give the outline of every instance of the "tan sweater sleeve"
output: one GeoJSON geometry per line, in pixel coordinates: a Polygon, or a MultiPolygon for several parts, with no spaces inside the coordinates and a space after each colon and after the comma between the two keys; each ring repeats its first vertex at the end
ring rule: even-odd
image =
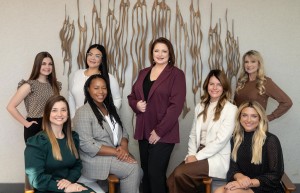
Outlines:
{"type": "Polygon", "coordinates": [[[271,114],[267,116],[268,120],[271,121],[277,118],[278,118],[287,112],[291,107],[293,105],[292,101],[288,95],[283,91],[269,78],[267,78],[266,85],[265,84],[266,90],[266,95],[267,95],[275,100],[279,103],[277,107],[271,114]]]}

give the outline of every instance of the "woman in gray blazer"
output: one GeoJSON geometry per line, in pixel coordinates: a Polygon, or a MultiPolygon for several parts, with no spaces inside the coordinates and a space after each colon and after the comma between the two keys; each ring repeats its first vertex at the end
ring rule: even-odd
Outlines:
{"type": "Polygon", "coordinates": [[[128,134],[123,126],[119,116],[114,105],[109,85],[104,77],[98,73],[89,77],[84,86],[85,100],[85,105],[79,108],[76,112],[74,119],[74,130],[78,132],[80,141],[80,149],[79,151],[83,166],[82,175],[79,181],[91,185],[96,192],[104,192],[97,184],[98,180],[106,180],[109,174],[115,174],[120,180],[120,185],[121,193],[134,193],[138,192],[140,178],[139,174],[140,168],[134,158],[130,154],[128,150],[128,134]]]}
{"type": "Polygon", "coordinates": [[[202,178],[206,176],[221,178],[225,179],[229,167],[230,157],[230,139],[232,135],[234,127],[235,114],[237,110],[237,107],[229,102],[231,93],[231,89],[225,74],[219,70],[211,70],[203,84],[204,93],[201,97],[201,102],[196,106],[193,124],[189,137],[188,148],[188,152],[184,160],[173,172],[168,179],[169,193],[196,193],[198,188],[202,182],[202,178]]]}

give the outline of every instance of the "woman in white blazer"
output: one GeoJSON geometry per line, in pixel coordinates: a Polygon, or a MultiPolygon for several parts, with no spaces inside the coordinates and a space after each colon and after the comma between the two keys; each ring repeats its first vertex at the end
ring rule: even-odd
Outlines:
{"type": "Polygon", "coordinates": [[[169,177],[167,182],[169,188],[169,192],[175,193],[198,192],[200,186],[202,182],[201,178],[208,176],[213,177],[221,178],[225,179],[229,167],[230,159],[230,150],[231,152],[230,141],[234,127],[234,123],[237,107],[229,102],[231,95],[231,91],[230,86],[225,74],[220,70],[211,70],[204,82],[203,87],[204,93],[201,97],[201,102],[196,106],[193,124],[189,137],[188,148],[188,152],[183,162],[178,166],[175,169],[169,177]]]}

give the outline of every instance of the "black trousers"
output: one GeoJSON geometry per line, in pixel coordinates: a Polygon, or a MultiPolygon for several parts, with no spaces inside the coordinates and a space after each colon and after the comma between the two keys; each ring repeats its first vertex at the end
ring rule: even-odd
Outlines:
{"type": "Polygon", "coordinates": [[[42,118],[27,118],[26,120],[30,122],[33,121],[35,121],[39,124],[33,124],[28,128],[24,127],[24,139],[26,144],[28,138],[33,136],[39,132],[42,131],[42,118]]]}
{"type": "Polygon", "coordinates": [[[173,150],[175,144],[167,143],[161,143],[157,142],[155,145],[149,144],[148,140],[139,140],[139,145],[141,165],[144,173],[142,180],[143,189],[143,193],[168,193],[166,182],[166,173],[171,154],[173,150]]]}

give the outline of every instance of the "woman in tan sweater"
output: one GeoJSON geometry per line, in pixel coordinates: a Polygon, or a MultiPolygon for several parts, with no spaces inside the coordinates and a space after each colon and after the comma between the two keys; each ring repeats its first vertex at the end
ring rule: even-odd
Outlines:
{"type": "Polygon", "coordinates": [[[273,98],[275,100],[279,103],[277,107],[271,114],[267,115],[268,121],[271,121],[281,116],[289,110],[292,105],[292,102],[288,95],[283,91],[273,82],[271,78],[265,76],[264,66],[263,59],[260,53],[254,50],[250,50],[244,54],[242,59],[244,65],[241,71],[240,77],[239,77],[235,93],[234,100],[237,106],[238,106],[245,101],[257,101],[266,110],[269,97],[273,98]]]}

